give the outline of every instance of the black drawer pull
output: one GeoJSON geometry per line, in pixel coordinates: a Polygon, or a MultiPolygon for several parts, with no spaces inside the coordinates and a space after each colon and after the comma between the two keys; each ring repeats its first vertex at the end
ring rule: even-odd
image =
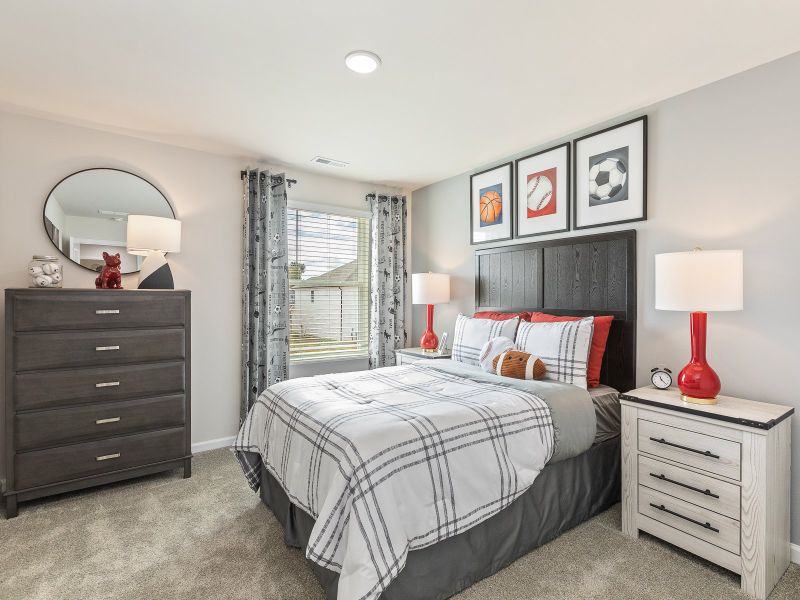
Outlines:
{"type": "Polygon", "coordinates": [[[699,488],[671,479],[667,477],[663,474],[656,474],[651,472],[649,475],[657,479],[671,483],[700,493],[713,498],[719,499],[719,495],[713,493],[708,489],[703,490],[699,488]]]}
{"type": "Polygon", "coordinates": [[[666,441],[664,438],[656,438],[651,436],[649,439],[655,442],[677,448],[695,453],[708,457],[716,459],[720,459],[720,456],[713,454],[710,450],[703,451],[666,441]]]}
{"type": "Polygon", "coordinates": [[[719,529],[715,528],[708,522],[703,523],[694,519],[685,516],[666,508],[663,504],[661,505],[657,505],[653,503],[650,503],[650,506],[659,510],[680,518],[719,534],[719,529]]]}

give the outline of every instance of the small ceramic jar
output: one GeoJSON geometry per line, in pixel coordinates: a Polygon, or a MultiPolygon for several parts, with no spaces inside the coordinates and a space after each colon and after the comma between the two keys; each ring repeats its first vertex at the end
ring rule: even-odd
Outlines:
{"type": "Polygon", "coordinates": [[[63,280],[62,269],[62,265],[59,259],[53,256],[34,255],[28,266],[28,273],[32,279],[29,287],[42,288],[61,288],[63,280]]]}

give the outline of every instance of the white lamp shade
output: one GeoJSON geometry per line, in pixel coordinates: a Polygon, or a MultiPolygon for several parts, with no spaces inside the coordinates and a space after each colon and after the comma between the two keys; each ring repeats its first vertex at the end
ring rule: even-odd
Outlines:
{"type": "Polygon", "coordinates": [[[145,215],[129,215],[127,225],[127,249],[130,254],[146,256],[151,252],[180,252],[181,236],[181,221],[175,219],[145,215]]]}
{"type": "Polygon", "coordinates": [[[655,255],[655,308],[662,310],[691,311],[734,311],[743,309],[743,252],[739,250],[730,250],[708,251],[698,250],[694,251],[662,254],[655,255]]]}
{"type": "Polygon", "coordinates": [[[448,274],[434,273],[429,272],[427,273],[418,273],[412,274],[412,303],[417,304],[440,304],[450,302],[450,278],[448,274]]]}

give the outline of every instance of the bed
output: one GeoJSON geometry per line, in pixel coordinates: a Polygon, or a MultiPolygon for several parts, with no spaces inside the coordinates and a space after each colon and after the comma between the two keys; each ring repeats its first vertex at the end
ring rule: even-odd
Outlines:
{"type": "MultiPolygon", "coordinates": [[[[255,446],[239,446],[237,453],[250,483],[284,527],[286,544],[306,549],[309,562],[329,598],[403,600],[447,598],[614,504],[620,497],[619,394],[635,387],[635,231],[625,231],[476,251],[476,310],[508,311],[539,310],[558,315],[614,315],[604,357],[601,384],[590,394],[566,384],[512,384],[457,363],[441,360],[343,376],[324,376],[311,382],[284,383],[269,406],[281,405],[247,426],[251,431],[277,422],[293,436],[283,435],[280,447],[254,452],[255,446]],[[329,441],[334,428],[325,421],[325,410],[340,410],[342,402],[363,414],[372,414],[388,395],[396,392],[400,406],[426,406],[424,394],[430,395],[431,407],[452,406],[453,431],[461,432],[474,408],[470,397],[489,404],[494,412],[480,424],[522,422],[537,435],[526,434],[525,461],[531,462],[509,474],[497,497],[480,498],[482,485],[493,490],[495,473],[482,463],[495,439],[481,439],[470,459],[480,482],[464,477],[470,464],[448,464],[455,474],[450,484],[452,514],[468,500],[477,502],[475,510],[459,510],[459,520],[438,517],[448,509],[445,487],[419,483],[423,470],[382,496],[372,495],[372,480],[367,491],[345,488],[354,472],[340,473],[341,463],[321,457],[319,440],[329,441]],[[339,564],[333,548],[342,544],[370,546],[361,552],[372,560],[377,573],[374,586],[363,565],[339,564]],[[404,512],[419,499],[427,506],[430,486],[437,515],[436,527],[418,524],[404,512]],[[325,506],[317,488],[344,481],[345,508],[325,506]],[[285,459],[286,444],[308,445],[302,473],[285,459]],[[421,541],[404,549],[393,547],[393,542],[407,538],[421,541]],[[308,484],[308,491],[290,483],[293,477],[308,484]],[[330,409],[323,400],[336,397],[330,409]],[[465,514],[478,514],[478,519],[461,518],[465,514]],[[326,516],[318,524],[313,514],[326,516]],[[387,535],[372,535],[381,528],[387,535]],[[491,504],[492,510],[477,511],[491,504]]],[[[389,425],[381,425],[391,459],[409,462],[410,453],[401,453],[407,440],[389,425]]],[[[416,461],[428,467],[439,464],[439,446],[425,442],[418,451],[438,458],[416,461]]],[[[521,454],[514,434],[501,438],[512,461],[521,454]]],[[[342,441],[342,456],[355,452],[342,441]]],[[[410,419],[414,428],[429,417],[410,419]]],[[[386,478],[397,471],[385,466],[386,478]]],[[[407,430],[409,419],[398,419],[407,430]]],[[[404,410],[393,405],[393,413],[404,410]]]]}

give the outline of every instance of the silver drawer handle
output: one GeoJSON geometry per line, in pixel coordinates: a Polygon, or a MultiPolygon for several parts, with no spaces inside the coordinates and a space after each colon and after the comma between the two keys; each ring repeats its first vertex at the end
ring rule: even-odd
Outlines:
{"type": "Polygon", "coordinates": [[[121,346],[117,345],[113,345],[115,346],[98,346],[94,349],[99,352],[102,351],[110,351],[119,350],[121,346]]]}
{"type": "Polygon", "coordinates": [[[122,454],[118,452],[119,453],[110,454],[96,457],[96,461],[102,461],[119,458],[122,454]]]}
{"type": "Polygon", "coordinates": [[[98,315],[111,314],[119,314],[121,310],[117,309],[97,309],[94,313],[98,315]]]}
{"type": "Polygon", "coordinates": [[[120,381],[113,381],[111,382],[106,382],[96,383],[95,386],[97,388],[111,387],[115,387],[120,385],[120,381]]]}
{"type": "Polygon", "coordinates": [[[112,418],[99,419],[94,422],[98,425],[110,423],[118,422],[122,419],[119,417],[114,417],[112,418]]]}

